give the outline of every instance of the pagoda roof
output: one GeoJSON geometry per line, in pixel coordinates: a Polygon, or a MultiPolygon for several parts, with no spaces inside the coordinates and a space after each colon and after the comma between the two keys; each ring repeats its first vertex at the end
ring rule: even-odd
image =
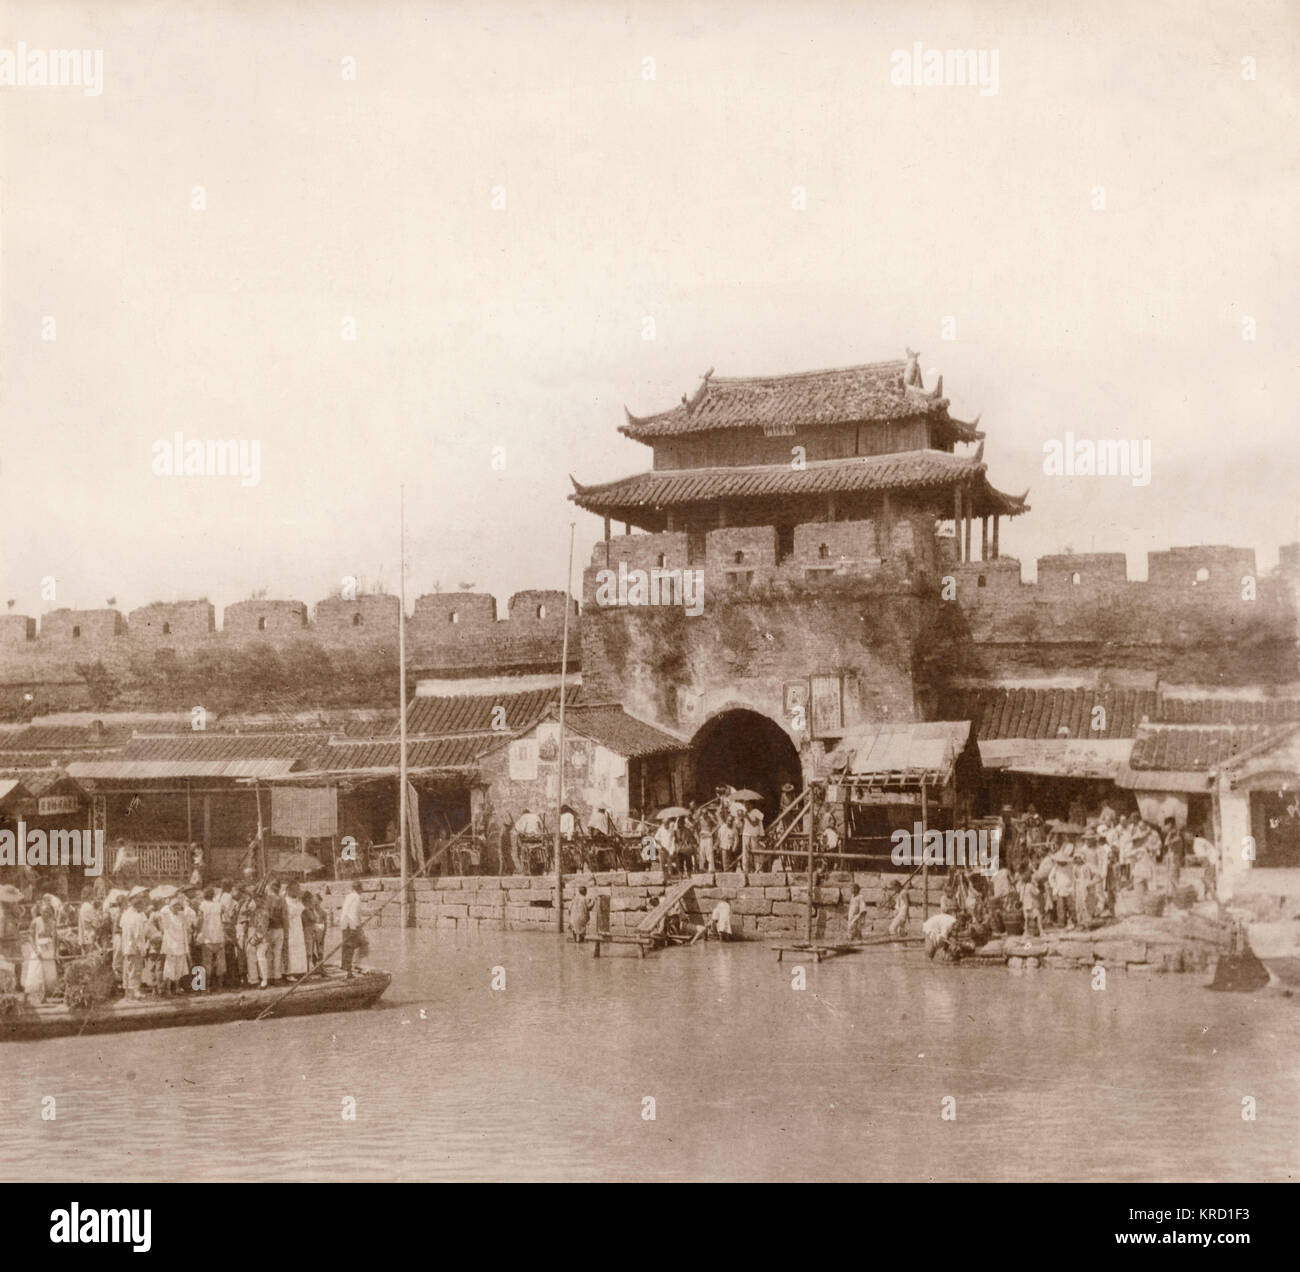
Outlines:
{"type": "Polygon", "coordinates": [[[1029,509],[1024,496],[1016,497],[996,490],[986,481],[986,466],[978,455],[968,458],[933,449],[919,449],[891,454],[809,462],[803,469],[775,465],[656,470],[597,485],[584,486],[573,479],[574,492],[570,497],[579,507],[619,519],[636,519],[619,514],[717,501],[844,492],[943,489],[962,485],[972,497],[972,516],[997,514],[1015,516],[1029,509]]]}
{"type": "Polygon", "coordinates": [[[947,417],[948,399],[942,396],[942,376],[931,391],[924,390],[915,357],[909,361],[898,359],[847,367],[770,376],[718,377],[706,372],[696,393],[665,412],[639,417],[626,410],[627,423],[618,430],[632,439],[648,442],[656,438],[736,428],[778,428],[785,432],[799,426],[892,420],[933,415],[950,422],[961,440],[978,440],[976,427],[947,417]],[[904,383],[911,365],[914,383],[904,383]]]}

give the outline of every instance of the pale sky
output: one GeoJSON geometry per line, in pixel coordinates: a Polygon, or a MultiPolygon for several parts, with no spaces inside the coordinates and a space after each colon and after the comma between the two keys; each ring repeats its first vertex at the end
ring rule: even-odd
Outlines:
{"type": "Polygon", "coordinates": [[[1085,3],[650,3],[135,3],[10,0],[0,21],[0,49],[103,49],[103,90],[0,85],[0,344],[2,351],[0,598],[39,615],[41,577],[58,578],[57,603],[88,608],[207,596],[220,608],[259,589],[313,603],[348,574],[398,590],[397,486],[407,484],[410,600],[437,581],[497,593],[563,584],[569,520],[577,522],[576,578],[601,524],[566,502],[569,473],[593,483],[649,468],[651,451],[618,435],[624,412],[666,410],[712,366],[718,375],[785,372],[900,357],[908,344],[944,376],[954,415],[982,413],[992,483],[1029,497],[1034,512],[1002,529],[1002,551],[1026,561],[1061,549],[1126,551],[1138,576],[1149,548],[1201,542],[1255,546],[1265,567],[1297,527],[1300,8],[1293,4],[1085,3]],[[1152,439],[1152,482],[1044,476],[1043,442],[1075,437],[1152,439]],[[262,480],[155,477],[152,444],[179,431],[188,439],[257,439],[262,480]],[[997,50],[999,90],[891,84],[891,54],[923,47],[997,50]]]}

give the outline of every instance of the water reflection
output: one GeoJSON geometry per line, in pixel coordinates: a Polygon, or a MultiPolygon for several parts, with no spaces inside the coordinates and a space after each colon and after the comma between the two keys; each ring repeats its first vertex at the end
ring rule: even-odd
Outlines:
{"type": "Polygon", "coordinates": [[[1300,1167],[1300,1011],[1293,1000],[1206,993],[1196,977],[1112,977],[1105,992],[1092,991],[1087,974],[934,967],[916,953],[877,951],[805,967],[807,989],[792,990],[791,966],[760,945],[697,946],[639,960],[620,953],[599,959],[553,936],[382,932],[375,938],[375,962],[396,972],[384,1007],[370,1012],[2,1047],[7,1070],[0,1112],[4,1179],[961,1179],[1285,1179],[1300,1167]],[[1242,1096],[1257,1099],[1258,1121],[1241,1122],[1242,1096]],[[56,1096],[57,1120],[41,1121],[41,1097],[56,1096]],[[956,1101],[956,1121],[939,1117],[945,1096],[956,1101]],[[344,1096],[356,1100],[356,1121],[342,1119],[344,1096]],[[495,967],[506,969],[506,990],[491,989],[495,967]],[[641,1117],[646,1096],[655,1099],[655,1120],[641,1117]]]}

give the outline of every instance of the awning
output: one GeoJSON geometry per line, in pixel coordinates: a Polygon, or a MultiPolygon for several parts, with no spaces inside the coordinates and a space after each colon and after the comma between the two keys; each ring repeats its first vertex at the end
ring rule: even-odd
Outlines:
{"type": "Polygon", "coordinates": [[[1193,793],[1204,793],[1210,790],[1211,773],[1202,769],[1194,771],[1134,769],[1127,765],[1121,766],[1115,778],[1116,785],[1124,789],[1140,791],[1193,793]]]}
{"type": "Polygon", "coordinates": [[[126,760],[73,762],[66,770],[72,778],[109,781],[150,780],[185,778],[270,778],[282,776],[291,772],[297,760],[293,758],[259,759],[198,760],[126,760]]]}
{"type": "Polygon", "coordinates": [[[945,785],[951,780],[957,760],[967,745],[970,733],[970,721],[867,726],[848,732],[830,758],[830,768],[860,782],[883,785],[919,784],[924,780],[927,785],[945,785]]]}
{"type": "Polygon", "coordinates": [[[1131,739],[1055,739],[1006,738],[979,742],[981,757],[986,768],[1036,775],[1114,781],[1119,771],[1126,765],[1133,745],[1131,739]]]}

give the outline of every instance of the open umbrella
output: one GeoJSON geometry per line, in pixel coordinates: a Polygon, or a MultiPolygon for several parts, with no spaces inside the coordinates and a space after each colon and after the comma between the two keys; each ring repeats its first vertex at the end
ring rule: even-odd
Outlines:
{"type": "Polygon", "coordinates": [[[149,894],[150,898],[155,900],[162,899],[169,899],[178,893],[180,889],[176,885],[166,884],[162,884],[153,888],[149,894]]]}
{"type": "Polygon", "coordinates": [[[128,898],[134,897],[140,895],[146,894],[148,890],[143,885],[138,885],[129,891],[128,898]]]}
{"type": "Polygon", "coordinates": [[[11,903],[23,902],[24,897],[21,891],[11,885],[0,885],[0,902],[11,903]]]}
{"type": "Polygon", "coordinates": [[[111,905],[117,900],[128,896],[127,890],[120,888],[114,888],[109,891],[105,898],[105,905],[111,905]]]}
{"type": "Polygon", "coordinates": [[[689,816],[689,810],[679,806],[670,806],[659,811],[656,817],[657,820],[664,821],[676,818],[689,816]]]}
{"type": "Polygon", "coordinates": [[[741,789],[733,792],[731,798],[738,801],[762,800],[764,797],[759,793],[749,789],[741,789]]]}

